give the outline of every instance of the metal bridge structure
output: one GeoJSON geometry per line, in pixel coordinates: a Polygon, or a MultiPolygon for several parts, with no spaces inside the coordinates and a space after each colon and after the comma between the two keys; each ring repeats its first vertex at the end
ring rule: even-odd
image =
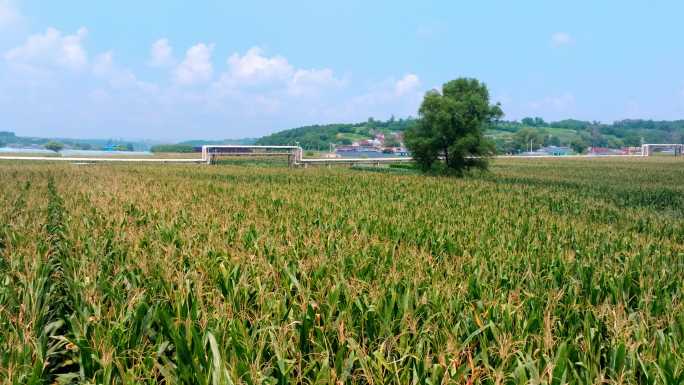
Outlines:
{"type": "Polygon", "coordinates": [[[299,165],[302,159],[303,149],[298,146],[291,146],[285,145],[281,146],[255,145],[205,145],[201,147],[202,162],[209,164],[215,163],[218,157],[223,156],[239,157],[242,156],[259,156],[263,157],[270,156],[288,156],[288,163],[291,167],[299,165]]]}
{"type": "Polygon", "coordinates": [[[642,147],[642,156],[651,156],[653,150],[664,149],[672,149],[674,152],[674,156],[681,156],[684,152],[684,144],[644,144],[640,147],[642,147]]]}
{"type": "Polygon", "coordinates": [[[299,146],[277,146],[255,145],[206,145],[202,147],[202,160],[208,164],[214,163],[217,157],[222,155],[227,156],[288,156],[288,164],[292,167],[307,167],[310,165],[325,165],[342,164],[346,165],[361,164],[368,164],[377,165],[391,163],[400,163],[413,161],[411,157],[393,157],[361,158],[304,158],[303,153],[303,149],[299,146]]]}

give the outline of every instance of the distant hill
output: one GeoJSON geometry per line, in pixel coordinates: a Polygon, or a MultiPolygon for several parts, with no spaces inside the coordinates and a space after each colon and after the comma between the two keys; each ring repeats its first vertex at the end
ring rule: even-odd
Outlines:
{"type": "MultiPolygon", "coordinates": [[[[684,120],[666,121],[641,120],[637,119],[616,121],[610,124],[570,119],[553,122],[546,122],[540,118],[526,118],[519,121],[500,121],[486,131],[486,135],[494,142],[498,153],[515,153],[550,145],[571,147],[579,153],[590,146],[599,147],[619,148],[625,146],[638,146],[643,143],[682,143],[684,136],[684,120]]],[[[136,150],[150,150],[156,152],[193,152],[194,148],[205,144],[272,145],[291,145],[298,144],[308,150],[327,150],[332,145],[348,145],[361,140],[371,139],[378,134],[385,134],[385,138],[392,138],[391,133],[401,133],[417,123],[416,119],[410,117],[406,119],[391,119],[384,121],[369,119],[364,122],[304,126],[281,131],[259,138],[228,139],[220,140],[190,140],[172,144],[153,145],[151,141],[129,141],[109,139],[75,139],[20,137],[9,131],[0,131],[0,146],[19,146],[32,147],[41,146],[51,140],[56,140],[65,144],[67,148],[84,149],[97,149],[113,145],[131,146],[136,150]]]]}
{"type": "Polygon", "coordinates": [[[309,150],[325,150],[329,148],[330,144],[345,145],[349,145],[356,141],[373,138],[375,134],[381,133],[386,134],[394,132],[402,132],[416,123],[414,118],[403,119],[392,119],[385,121],[380,121],[372,119],[362,123],[317,125],[307,126],[290,129],[278,132],[258,139],[256,143],[260,145],[293,145],[297,143],[303,148],[309,150]]]}
{"type": "Polygon", "coordinates": [[[197,148],[206,145],[253,145],[258,140],[255,138],[244,138],[242,139],[207,140],[190,140],[181,142],[174,144],[163,144],[155,145],[150,148],[150,152],[161,153],[187,153],[198,152],[197,148]]]}
{"type": "Polygon", "coordinates": [[[221,144],[230,145],[250,145],[256,143],[257,138],[244,138],[240,139],[234,139],[212,140],[190,140],[177,143],[177,144],[181,145],[196,146],[194,147],[205,145],[223,145],[221,144]]]}
{"type": "Polygon", "coordinates": [[[684,120],[670,121],[635,120],[623,120],[608,124],[570,119],[554,122],[546,122],[540,118],[526,118],[519,121],[502,121],[487,131],[487,135],[495,141],[498,153],[514,153],[526,150],[531,142],[533,148],[551,145],[572,147],[579,152],[588,147],[596,147],[619,148],[626,146],[639,146],[644,143],[682,143],[684,136],[684,120]]]}
{"type": "MultiPolygon", "coordinates": [[[[552,145],[573,147],[578,153],[591,146],[596,147],[619,148],[625,146],[638,146],[643,143],[681,143],[684,136],[684,120],[670,121],[635,120],[623,120],[608,124],[570,119],[553,122],[546,122],[540,118],[526,118],[519,121],[501,121],[486,131],[486,135],[493,140],[499,153],[515,153],[525,151],[530,147],[535,148],[552,145]]],[[[318,150],[327,150],[331,144],[346,145],[359,140],[370,139],[377,133],[403,132],[417,122],[414,118],[396,120],[380,121],[370,119],[366,122],[346,124],[313,125],[284,130],[258,139],[255,143],[263,145],[293,145],[297,143],[305,149],[318,150]]]]}
{"type": "Polygon", "coordinates": [[[8,131],[0,131],[0,147],[8,146],[24,148],[31,147],[35,147],[39,148],[50,141],[56,141],[64,144],[67,149],[90,150],[96,150],[115,147],[130,150],[143,151],[149,149],[152,144],[150,141],[141,141],[118,139],[81,139],[67,138],[27,137],[17,136],[14,132],[8,131]]]}

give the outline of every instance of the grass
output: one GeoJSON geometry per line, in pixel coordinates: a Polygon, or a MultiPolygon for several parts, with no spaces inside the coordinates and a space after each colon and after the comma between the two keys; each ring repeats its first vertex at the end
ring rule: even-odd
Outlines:
{"type": "Polygon", "coordinates": [[[670,384],[684,381],[684,222],[683,162],[669,158],[648,159],[536,160],[496,160],[490,173],[463,179],[429,177],[403,172],[360,172],[344,168],[308,168],[176,165],[95,165],[85,168],[64,164],[0,162],[0,330],[0,383],[186,383],[190,384],[381,383],[561,384],[612,383],[670,384]]]}

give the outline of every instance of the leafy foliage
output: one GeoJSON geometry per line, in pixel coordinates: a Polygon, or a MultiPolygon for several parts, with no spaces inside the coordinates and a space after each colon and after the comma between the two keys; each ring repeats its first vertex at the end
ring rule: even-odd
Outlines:
{"type": "Polygon", "coordinates": [[[137,383],[242,384],[337,383],[350,384],[431,384],[450,383],[495,384],[681,383],[684,378],[684,229],[683,161],[671,158],[640,159],[548,160],[494,160],[489,173],[463,180],[394,173],[368,173],[339,168],[308,169],[130,165],[79,167],[64,164],[0,163],[0,250],[0,383],[22,384],[65,383],[127,384],[137,383]]]}
{"type": "Polygon", "coordinates": [[[576,120],[571,119],[548,123],[539,118],[525,118],[520,122],[503,121],[498,123],[487,134],[495,140],[498,153],[514,153],[529,150],[531,144],[533,148],[552,145],[570,146],[578,153],[591,146],[618,148],[625,146],[639,146],[643,143],[681,143],[684,137],[684,120],[676,121],[624,120],[608,124],[576,120]]]}
{"type": "Polygon", "coordinates": [[[191,145],[177,144],[169,144],[165,145],[156,145],[151,147],[150,151],[154,153],[191,153],[196,152],[195,148],[191,145]]]}
{"type": "Polygon", "coordinates": [[[420,116],[417,124],[406,132],[406,145],[412,153],[415,161],[425,171],[432,170],[443,159],[446,172],[461,174],[471,168],[487,168],[486,157],[493,154],[494,149],[491,143],[484,138],[484,131],[503,114],[498,105],[492,107],[489,103],[489,94],[485,85],[474,79],[461,78],[444,84],[441,93],[433,91],[426,94],[419,111],[420,116]]]}
{"type": "Polygon", "coordinates": [[[64,144],[60,143],[62,142],[52,141],[50,141],[44,145],[45,148],[54,152],[58,152],[62,150],[64,148],[64,144]]]}
{"type": "Polygon", "coordinates": [[[255,144],[257,138],[244,138],[240,139],[234,139],[212,140],[190,140],[177,143],[180,145],[185,145],[195,147],[199,147],[203,145],[219,145],[223,144],[228,145],[248,145],[255,144]]]}
{"type": "Polygon", "coordinates": [[[263,137],[257,140],[257,144],[264,145],[293,145],[297,143],[305,149],[310,150],[327,150],[331,144],[336,144],[347,145],[352,143],[352,139],[369,139],[373,138],[374,133],[379,133],[402,132],[415,124],[415,120],[411,118],[405,119],[397,119],[392,118],[386,121],[378,121],[371,118],[367,122],[352,124],[338,124],[306,126],[282,131],[263,137]]]}

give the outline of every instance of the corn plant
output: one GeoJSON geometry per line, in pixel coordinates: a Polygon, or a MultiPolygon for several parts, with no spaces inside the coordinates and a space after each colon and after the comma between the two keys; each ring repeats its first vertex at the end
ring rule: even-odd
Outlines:
{"type": "Polygon", "coordinates": [[[580,384],[593,383],[676,384],[684,381],[684,178],[682,163],[674,158],[617,160],[503,160],[492,163],[491,172],[460,179],[421,176],[414,173],[337,168],[288,169],[276,166],[227,164],[210,167],[191,165],[95,165],[84,168],[63,164],[1,163],[0,171],[0,309],[0,383],[213,384],[283,384],[296,383],[353,384],[580,384]]]}

